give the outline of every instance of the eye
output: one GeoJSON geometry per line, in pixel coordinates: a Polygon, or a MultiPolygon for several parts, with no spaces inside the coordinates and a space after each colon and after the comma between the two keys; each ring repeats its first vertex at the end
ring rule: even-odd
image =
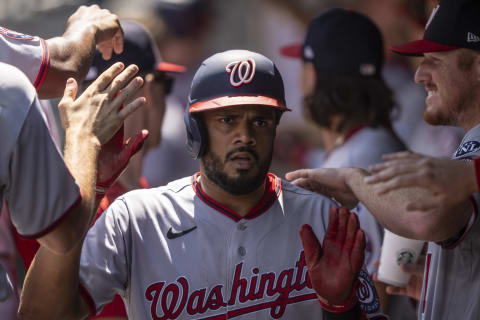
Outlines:
{"type": "Polygon", "coordinates": [[[257,118],[254,120],[254,124],[259,127],[264,127],[268,125],[269,124],[267,119],[261,118],[257,118]]]}
{"type": "Polygon", "coordinates": [[[234,118],[231,116],[223,116],[218,120],[222,123],[227,124],[231,124],[233,122],[234,118]]]}

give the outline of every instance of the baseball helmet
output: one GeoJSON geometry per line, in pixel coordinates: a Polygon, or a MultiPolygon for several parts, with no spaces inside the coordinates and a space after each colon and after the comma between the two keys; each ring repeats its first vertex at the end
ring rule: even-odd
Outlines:
{"type": "Polygon", "coordinates": [[[272,61],[263,55],[245,50],[231,50],[219,53],[208,58],[203,62],[193,78],[187,107],[185,111],[184,119],[187,133],[187,149],[193,158],[197,159],[204,155],[208,142],[206,128],[198,116],[199,112],[215,109],[241,105],[256,105],[273,108],[281,114],[290,110],[286,107],[283,80],[278,70],[272,61]]]}

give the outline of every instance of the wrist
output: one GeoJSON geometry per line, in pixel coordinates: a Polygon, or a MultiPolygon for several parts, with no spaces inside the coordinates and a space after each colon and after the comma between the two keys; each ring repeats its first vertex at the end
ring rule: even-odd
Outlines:
{"type": "Polygon", "coordinates": [[[65,131],[65,136],[66,144],[71,145],[74,140],[76,144],[86,145],[87,144],[95,149],[93,150],[99,151],[101,146],[99,139],[91,132],[82,128],[67,128],[65,131]]]}
{"type": "Polygon", "coordinates": [[[329,302],[329,301],[317,294],[317,295],[319,302],[323,309],[331,313],[341,313],[346,312],[354,308],[358,303],[358,299],[356,294],[356,290],[357,286],[355,285],[352,289],[350,294],[348,298],[344,301],[340,303],[334,304],[329,302]]]}

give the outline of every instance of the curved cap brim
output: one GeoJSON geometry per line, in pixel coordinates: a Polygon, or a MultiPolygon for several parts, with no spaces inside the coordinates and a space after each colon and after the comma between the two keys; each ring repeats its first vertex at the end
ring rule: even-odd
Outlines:
{"type": "Polygon", "coordinates": [[[401,55],[414,56],[421,56],[425,53],[432,52],[437,52],[448,51],[453,50],[459,48],[454,46],[450,46],[427,40],[417,40],[398,46],[392,46],[390,49],[394,52],[401,55]]]}
{"type": "Polygon", "coordinates": [[[192,104],[189,108],[190,113],[200,112],[215,109],[239,105],[260,105],[268,107],[272,107],[279,110],[284,111],[291,111],[282,103],[276,99],[270,97],[262,96],[226,96],[212,99],[206,101],[202,101],[192,104]]]}
{"type": "Polygon", "coordinates": [[[302,56],[302,44],[294,44],[286,46],[280,48],[280,54],[283,56],[291,58],[301,58],[302,56]]]}
{"type": "Polygon", "coordinates": [[[162,61],[163,62],[158,63],[157,68],[158,71],[168,72],[177,73],[182,73],[186,71],[186,67],[179,65],[166,62],[162,61]]]}

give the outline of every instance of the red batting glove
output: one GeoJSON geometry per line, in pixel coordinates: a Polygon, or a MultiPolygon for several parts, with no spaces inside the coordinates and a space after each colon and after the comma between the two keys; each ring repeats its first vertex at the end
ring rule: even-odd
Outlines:
{"type": "Polygon", "coordinates": [[[137,153],[142,147],[149,134],[148,130],[143,130],[127,140],[125,143],[123,142],[124,136],[124,130],[123,125],[112,138],[105,144],[101,148],[98,159],[96,194],[97,198],[102,198],[105,194],[107,190],[115,181],[125,169],[131,157],[137,153]]]}
{"type": "Polygon", "coordinates": [[[305,255],[308,271],[312,286],[319,297],[322,307],[330,312],[338,313],[347,311],[354,307],[357,303],[357,298],[355,293],[358,283],[358,276],[363,265],[365,246],[365,238],[363,232],[359,227],[357,215],[349,213],[347,209],[343,207],[339,209],[335,208],[330,208],[329,223],[323,242],[323,248],[309,225],[302,226],[300,234],[305,255]]]}

